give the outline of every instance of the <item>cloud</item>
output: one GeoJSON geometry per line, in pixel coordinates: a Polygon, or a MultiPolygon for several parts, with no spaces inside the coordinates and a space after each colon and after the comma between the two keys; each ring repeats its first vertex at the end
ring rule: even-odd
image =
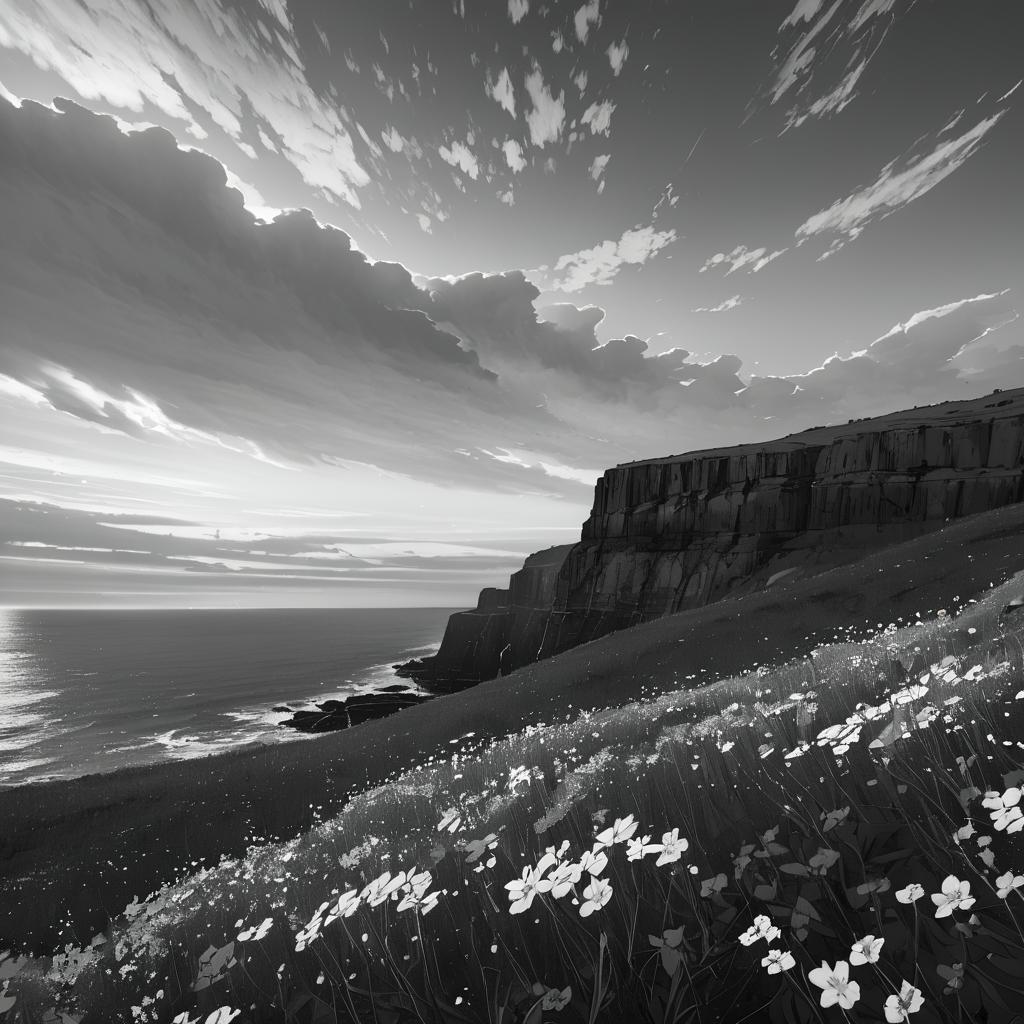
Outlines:
{"type": "Polygon", "coordinates": [[[629,53],[629,47],[624,39],[619,44],[612,43],[608,48],[606,52],[608,56],[613,74],[617,77],[620,73],[629,53]]]}
{"type": "Polygon", "coordinates": [[[778,28],[786,42],[777,48],[780,55],[773,78],[767,89],[768,101],[773,106],[789,95],[793,101],[786,113],[785,129],[795,128],[809,120],[839,114],[855,97],[858,84],[882,46],[895,18],[894,7],[906,5],[904,0],[866,0],[846,5],[840,0],[834,0],[826,6],[823,0],[800,0],[778,28]]]}
{"type": "Polygon", "coordinates": [[[615,105],[609,100],[593,103],[586,109],[581,117],[581,124],[589,125],[592,135],[602,134],[610,138],[611,117],[615,109],[615,105]]]}
{"type": "Polygon", "coordinates": [[[518,24],[525,16],[529,10],[529,0],[508,0],[508,14],[513,24],[518,24]]]}
{"type": "Polygon", "coordinates": [[[716,313],[731,310],[741,305],[743,301],[740,295],[736,294],[724,300],[715,306],[711,307],[697,307],[692,312],[697,312],[716,313]]]}
{"type": "Polygon", "coordinates": [[[501,72],[496,82],[487,82],[487,93],[514,118],[516,117],[515,100],[511,78],[506,66],[501,72]]]}
{"type": "Polygon", "coordinates": [[[381,132],[381,137],[384,142],[392,152],[401,152],[405,149],[406,142],[402,135],[391,125],[389,128],[381,132]]]}
{"type": "Polygon", "coordinates": [[[937,144],[930,152],[912,154],[901,163],[894,161],[885,167],[874,182],[815,214],[797,228],[798,245],[814,237],[822,236],[832,241],[822,258],[832,255],[863,232],[868,225],[883,219],[924,195],[959,168],[979,150],[986,135],[999,121],[1005,113],[1005,108],[984,119],[960,136],[937,144]]]}
{"type": "Polygon", "coordinates": [[[532,144],[541,149],[549,142],[555,142],[560,139],[565,121],[564,91],[560,91],[556,99],[544,82],[542,73],[538,67],[526,77],[525,85],[533,106],[526,118],[532,144]]]}
{"type": "Polygon", "coordinates": [[[668,245],[675,241],[677,236],[675,230],[657,231],[651,225],[626,230],[618,241],[608,240],[592,248],[561,256],[556,262],[550,288],[570,293],[591,285],[605,285],[611,282],[625,264],[639,265],[644,263],[668,245]]]}
{"type": "Polygon", "coordinates": [[[590,176],[595,181],[600,181],[604,173],[611,158],[611,154],[603,154],[595,157],[590,166],[590,176]]]}
{"type": "Polygon", "coordinates": [[[250,117],[280,140],[279,151],[309,185],[353,206],[360,206],[358,191],[370,182],[369,175],[356,156],[352,139],[338,110],[319,96],[308,84],[293,29],[283,4],[263,5],[262,11],[210,4],[135,3],[131,0],[83,0],[70,6],[59,0],[40,0],[27,5],[0,6],[0,46],[21,50],[40,67],[55,71],[85,100],[98,100],[139,113],[149,103],[201,138],[206,133],[192,112],[199,111],[237,142],[244,143],[245,123],[250,117]]]}
{"type": "MultiPolygon", "coordinates": [[[[584,481],[594,468],[666,453],[666,437],[685,438],[687,447],[740,443],[804,427],[984,392],[1024,378],[1024,336],[1012,294],[996,287],[913,314],[858,352],[784,378],[748,376],[735,354],[702,361],[681,348],[654,354],[648,341],[632,335],[600,342],[601,309],[564,302],[538,308],[542,290],[520,271],[417,282],[401,264],[370,261],[340,232],[297,210],[257,224],[216,160],[180,149],[163,129],[125,133],[114,120],[62,101],[54,108],[0,103],[0,219],[0,306],[4,311],[4,344],[0,350],[0,493],[64,507],[175,510],[173,518],[264,527],[264,543],[159,539],[160,524],[114,539],[64,515],[47,531],[37,505],[16,534],[0,521],[3,539],[48,546],[3,553],[5,587],[14,572],[56,572],[57,557],[104,563],[82,576],[96,594],[107,580],[129,590],[133,560],[183,587],[182,574],[237,587],[242,579],[295,577],[295,586],[335,586],[347,564],[368,584],[391,570],[404,588],[395,553],[350,549],[369,568],[345,561],[335,547],[353,518],[401,540],[417,529],[449,530],[455,520],[470,538],[507,523],[513,494],[517,523],[572,525],[591,495],[584,481]],[[301,528],[303,546],[279,544],[284,518],[301,528]],[[324,521],[323,541],[309,538],[324,521]]],[[[610,280],[626,265],[643,265],[677,237],[647,226],[558,260],[542,285],[569,293],[610,280]]]]}
{"type": "Polygon", "coordinates": [[[575,29],[578,40],[583,44],[587,41],[591,25],[599,25],[601,21],[599,9],[599,0],[590,0],[578,9],[574,18],[575,29]]]}
{"type": "Polygon", "coordinates": [[[513,173],[518,173],[526,166],[526,162],[524,158],[522,148],[517,140],[509,139],[502,144],[502,150],[507,164],[513,173]]]}
{"type": "Polygon", "coordinates": [[[752,250],[743,245],[738,245],[729,253],[720,252],[706,260],[698,272],[702,273],[715,267],[728,265],[726,276],[749,265],[749,272],[755,273],[787,251],[786,249],[776,250],[770,253],[764,246],[752,250]]]}
{"type": "Polygon", "coordinates": [[[478,160],[466,144],[455,140],[450,147],[443,146],[439,147],[438,151],[443,160],[452,166],[457,167],[470,177],[474,181],[478,178],[479,172],[478,160]]]}

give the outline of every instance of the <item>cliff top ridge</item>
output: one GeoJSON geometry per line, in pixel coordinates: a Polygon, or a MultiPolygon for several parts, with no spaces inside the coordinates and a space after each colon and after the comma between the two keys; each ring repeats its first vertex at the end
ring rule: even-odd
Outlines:
{"type": "Polygon", "coordinates": [[[902,427],[953,425],[979,419],[985,411],[993,411],[997,418],[1024,415],[1024,388],[996,390],[990,394],[972,399],[946,401],[938,404],[911,408],[877,416],[851,420],[841,425],[817,426],[773,440],[743,443],[731,446],[694,450],[672,455],[630,461],[617,464],[616,469],[634,466],[664,464],[692,459],[731,456],[771,449],[778,451],[831,443],[844,437],[902,427]]]}

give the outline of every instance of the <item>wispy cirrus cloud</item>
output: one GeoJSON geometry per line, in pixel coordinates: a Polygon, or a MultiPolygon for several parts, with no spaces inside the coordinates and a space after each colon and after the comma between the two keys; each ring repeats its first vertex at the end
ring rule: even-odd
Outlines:
{"type": "Polygon", "coordinates": [[[701,313],[717,313],[727,311],[735,308],[739,306],[744,302],[742,298],[738,293],[711,307],[695,307],[692,312],[701,313]]]}
{"type": "Polygon", "coordinates": [[[858,84],[881,47],[894,20],[897,3],[905,7],[905,0],[864,0],[852,5],[839,0],[799,0],[780,25],[779,32],[783,40],[774,74],[766,90],[769,104],[773,106],[789,98],[785,129],[797,127],[811,119],[819,119],[839,113],[856,97],[858,84]]]}
{"type": "Polygon", "coordinates": [[[699,272],[703,273],[713,268],[727,266],[726,276],[745,267],[749,268],[749,272],[756,273],[788,250],[784,248],[770,252],[764,247],[753,249],[741,244],[737,246],[729,253],[719,252],[705,261],[699,272]]]}
{"type": "Polygon", "coordinates": [[[818,259],[825,259],[859,236],[869,225],[887,217],[926,194],[957,170],[980,149],[986,136],[999,122],[1006,112],[1005,108],[983,119],[959,136],[937,143],[927,152],[915,152],[901,160],[892,161],[882,169],[875,181],[813,215],[803,222],[795,232],[798,246],[813,238],[822,237],[830,241],[829,247],[818,259]]]}

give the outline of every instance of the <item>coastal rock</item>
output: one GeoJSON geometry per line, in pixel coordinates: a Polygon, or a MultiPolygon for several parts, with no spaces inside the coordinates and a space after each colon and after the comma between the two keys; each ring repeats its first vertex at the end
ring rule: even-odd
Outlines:
{"type": "Polygon", "coordinates": [[[318,733],[335,731],[387,716],[430,699],[429,695],[389,685],[384,691],[356,695],[342,700],[327,700],[318,704],[315,710],[296,710],[286,707],[274,708],[275,711],[290,712],[293,716],[281,724],[305,733],[318,733]]]}
{"type": "Polygon", "coordinates": [[[550,548],[529,556],[506,590],[485,588],[474,609],[452,614],[437,655],[406,663],[397,671],[436,692],[457,689],[498,676],[616,630],[733,595],[772,586],[857,559],[867,552],[910,539],[954,519],[1024,500],[1024,388],[971,400],[945,403],[831,427],[818,427],[771,442],[700,451],[624,464],[606,471],[596,486],[593,506],[577,544],[550,548]]]}

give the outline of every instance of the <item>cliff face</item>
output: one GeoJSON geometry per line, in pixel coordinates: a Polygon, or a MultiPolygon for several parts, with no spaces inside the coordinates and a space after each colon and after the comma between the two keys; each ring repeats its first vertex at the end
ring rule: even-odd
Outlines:
{"type": "Polygon", "coordinates": [[[452,688],[490,678],[616,630],[734,594],[773,585],[781,578],[852,561],[865,552],[941,527],[945,521],[1024,500],[1024,388],[970,401],[946,403],[835,427],[817,428],[772,442],[705,451],[621,465],[607,471],[596,485],[594,503],[578,544],[552,548],[529,556],[506,590],[484,589],[476,609],[452,615],[438,655],[405,665],[401,671],[428,685],[452,688]]]}

